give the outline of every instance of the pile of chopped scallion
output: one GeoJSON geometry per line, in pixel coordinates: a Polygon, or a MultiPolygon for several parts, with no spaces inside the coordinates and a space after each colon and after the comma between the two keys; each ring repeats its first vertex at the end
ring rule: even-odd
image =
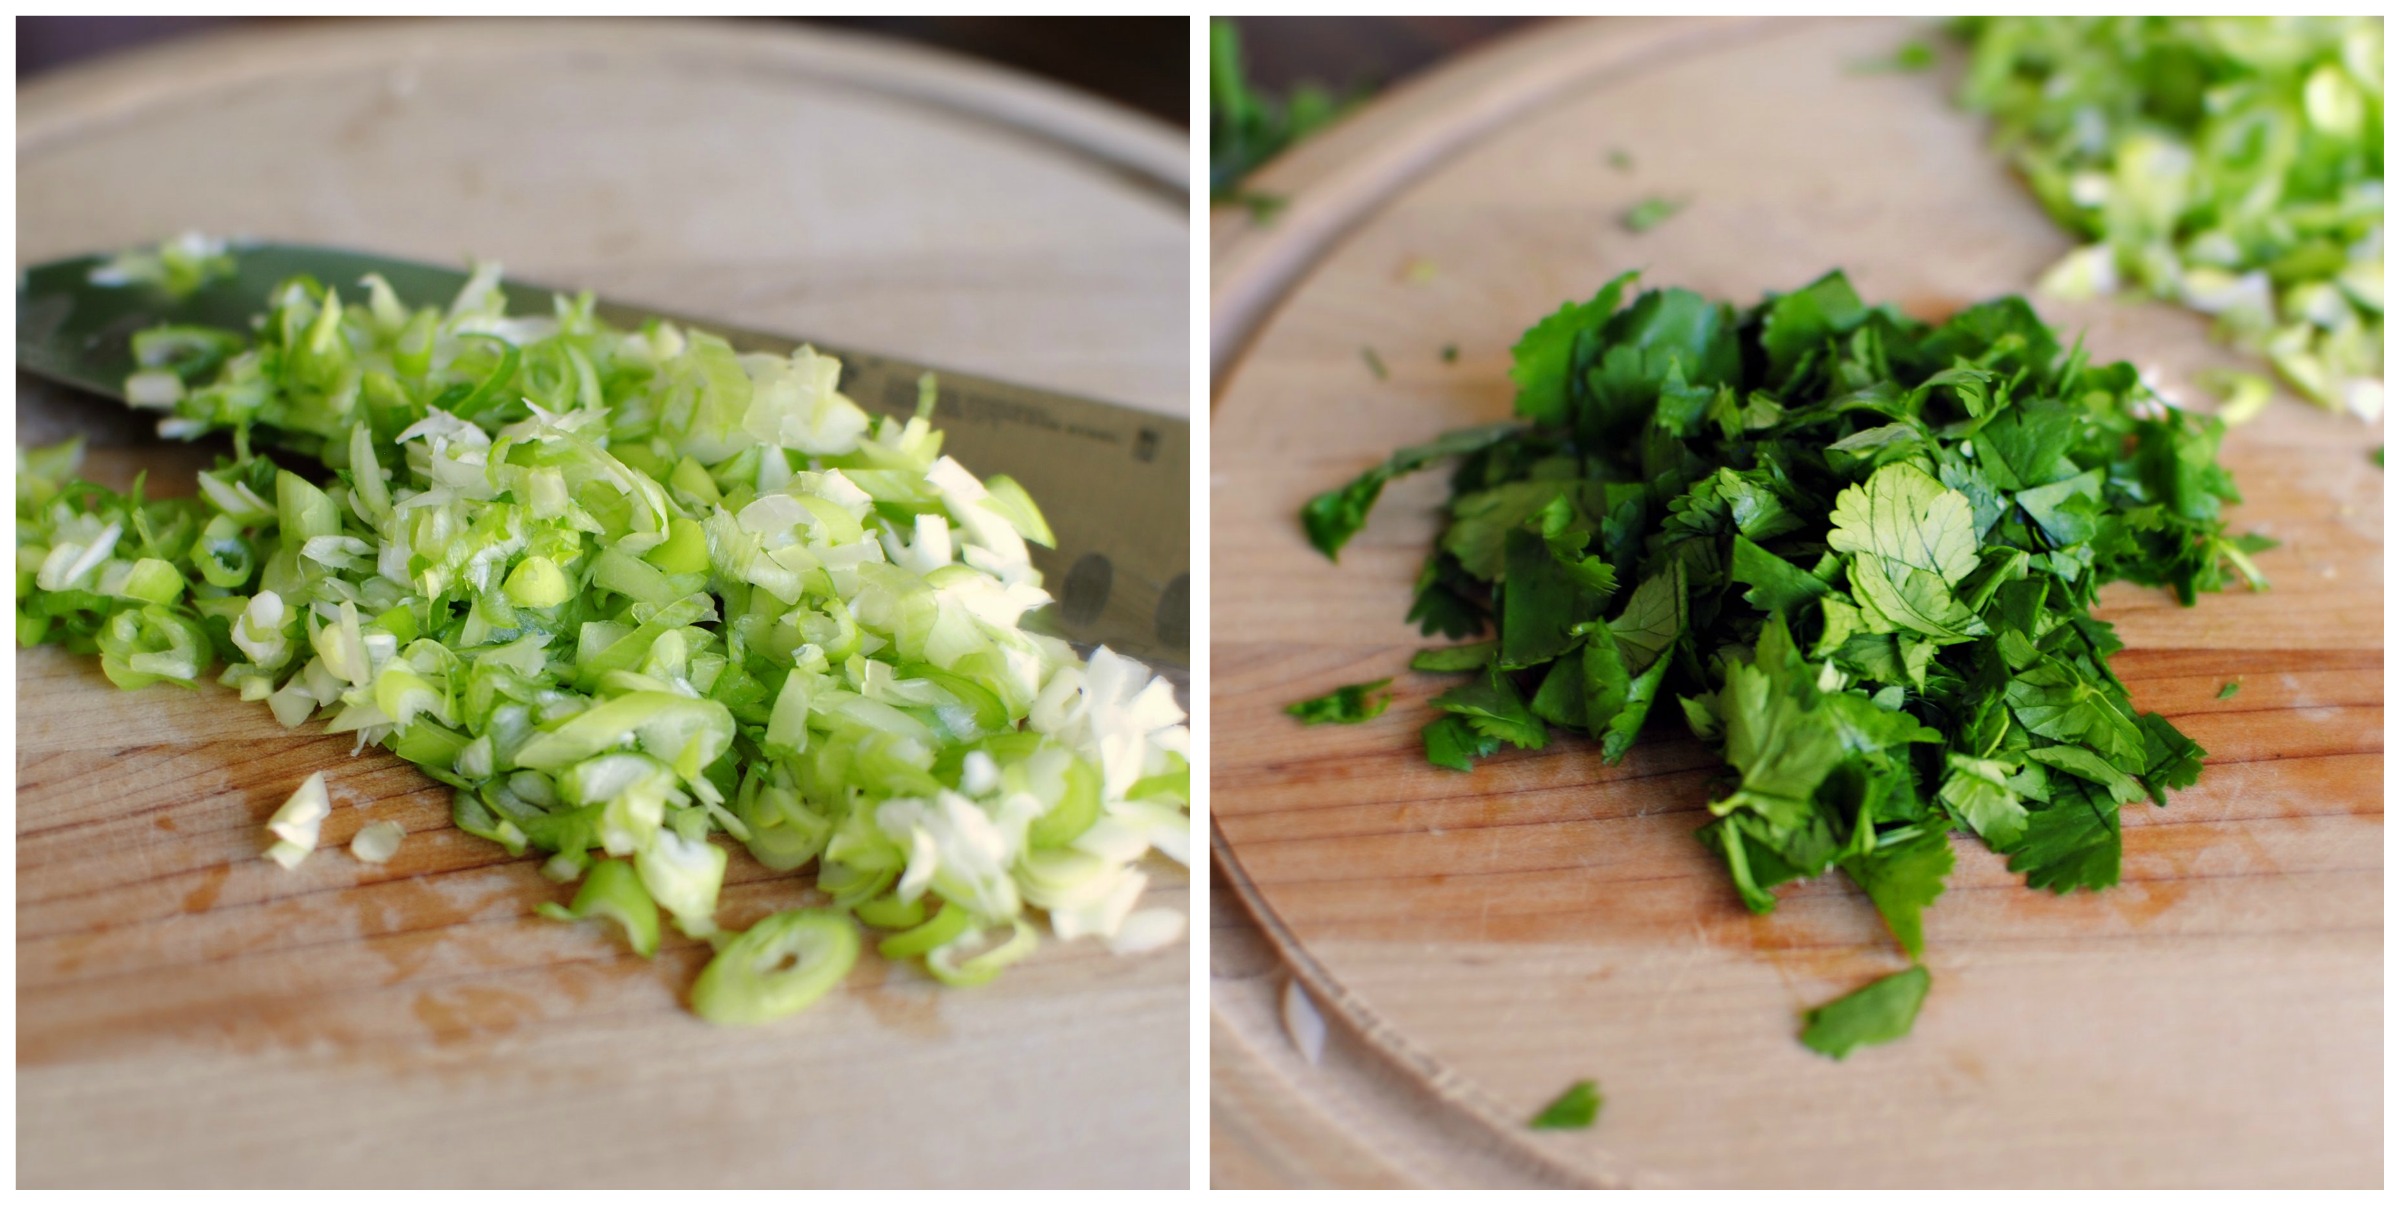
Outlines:
{"type": "MultiPolygon", "coordinates": [[[[137,334],[129,399],[166,412],[161,433],[182,439],[230,431],[237,451],[200,475],[197,498],[151,499],[78,480],[79,444],[19,452],[17,638],[92,653],[120,688],[216,679],[294,728],[313,718],[388,748],[454,790],[454,823],[511,851],[546,853],[545,875],[580,888],[547,916],[611,920],[643,956],[658,949],[661,918],[719,948],[692,992],[695,1011],[720,1024],[760,1023],[802,1009],[843,977],[870,928],[885,958],[917,958],[944,983],[983,983],[1036,946],[1035,908],[1058,938],[1098,937],[1122,954],[1175,942],[1186,924],[1179,911],[1136,908],[1150,850],[1189,861],[1188,729],[1170,683],[1102,647],[1089,657],[1019,622],[1049,600],[1026,549],[1050,532],[1027,492],[1007,477],[980,479],[944,454],[926,404],[907,422],[871,417],[838,391],[839,363],[805,347],[790,356],[739,354],[717,336],[656,321],[632,332],[596,320],[590,296],[557,299],[553,315],[507,315],[496,265],[482,265],[447,310],[409,307],[374,276],[357,300],[306,277],[278,285],[253,333],[166,327],[137,334]],[[776,871],[808,867],[829,904],[777,913],[738,933],[714,920],[729,857],[721,833],[776,871]],[[262,448],[325,471],[280,468],[262,448]]],[[[294,868],[311,852],[331,805],[318,775],[273,819],[270,858],[294,868]]],[[[369,862],[389,859],[397,835],[379,829],[352,848],[369,862]]]]}
{"type": "MultiPolygon", "coordinates": [[[[2229,342],[2266,356],[2295,391],[2319,405],[2376,420],[2382,408],[2383,145],[2382,108],[2383,26],[2380,16],[2017,16],[1965,18],[1957,27],[1972,46],[1962,102],[1994,118],[1997,140],[2055,219],[2088,242],[2048,270],[2042,287],[2062,297],[2087,297],[2129,287],[2209,313],[2229,342]]],[[[2262,377],[2235,377],[2226,392],[2231,417],[2254,415],[2270,393],[2262,377]]]]}

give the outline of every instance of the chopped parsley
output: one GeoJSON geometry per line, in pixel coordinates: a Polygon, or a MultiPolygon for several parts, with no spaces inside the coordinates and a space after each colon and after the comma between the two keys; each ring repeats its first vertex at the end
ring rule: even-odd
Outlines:
{"type": "Polygon", "coordinates": [[[1578,1080],[1530,1120],[1529,1127],[1538,1130],[1585,1129],[1594,1125],[1605,1100],[1593,1079],[1578,1080]]]}
{"type": "Polygon", "coordinates": [[[1402,451],[1304,508],[1310,541],[1330,557],[1362,526],[1385,481],[1440,460],[1456,460],[1445,526],[1418,579],[1410,616],[1426,634],[1474,641],[1420,652],[1412,668],[1467,676],[1437,697],[1423,740],[1430,763],[1461,771],[1508,748],[1542,748],[1555,730],[1586,735],[1613,764],[1662,708],[1722,755],[1731,773],[1697,838],[1723,859],[1733,888],[1753,912],[1772,912],[1780,885],[1838,870],[1859,885],[1912,959],[1923,952],[1922,914],[1944,891],[1955,833],[1976,834],[2036,889],[2107,888],[2120,874],[2120,808],[2194,784],[2205,752],[2162,716],[2136,711],[2109,661],[2121,643],[2091,611],[2101,586],[2116,579],[2169,589],[2184,605],[2240,579],[2264,587],[2250,556],[2272,542],[2228,535],[2222,510],[2240,498],[2217,458],[2218,420],[2161,405],[2131,364],[2091,365],[2014,296],[1974,306],[1936,327],[1862,302],[1839,272],[1744,310],[1675,288],[1634,294],[1631,274],[1537,322],[1513,348],[1517,421],[1466,429],[1402,451]]]}
{"type": "Polygon", "coordinates": [[[1388,380],[1388,371],[1378,352],[1372,346],[1362,346],[1360,351],[1363,362],[1378,381],[1388,380]]]}
{"type": "Polygon", "coordinates": [[[1643,233],[1659,225],[1680,211],[1688,203],[1682,200],[1653,196],[1642,201],[1624,215],[1622,223],[1626,230],[1633,233],[1643,233]]]}
{"type": "Polygon", "coordinates": [[[2216,696],[2219,701],[2231,699],[2238,691],[2241,685],[2238,680],[2225,682],[2216,696]]]}
{"type": "Polygon", "coordinates": [[[1912,40],[1901,45],[1889,57],[1860,61],[1849,68],[1851,74],[1879,74],[1924,72],[1935,65],[1936,57],[1932,47],[1923,41],[1912,40]]]}
{"type": "Polygon", "coordinates": [[[1920,965],[1882,978],[1844,996],[1805,1013],[1801,1041],[1811,1049],[1840,1061],[1858,1046],[1891,1042],[1908,1034],[1929,990],[1930,974],[1920,965]]]}
{"type": "Polygon", "coordinates": [[[1440,352],[1440,359],[1446,364],[1455,363],[1459,357],[1459,349],[1457,343],[1445,344],[1440,352]]]}
{"type": "Polygon", "coordinates": [[[1221,199],[1226,203],[1237,205],[1244,209],[1253,225],[1263,226],[1271,222],[1289,203],[1289,198],[1282,195],[1242,189],[1226,195],[1221,199]]]}
{"type": "Polygon", "coordinates": [[[1309,724],[1336,723],[1360,723],[1383,714],[1391,702],[1392,694],[1388,689],[1391,678],[1366,683],[1345,685],[1325,695],[1289,705],[1285,712],[1309,724]]]}

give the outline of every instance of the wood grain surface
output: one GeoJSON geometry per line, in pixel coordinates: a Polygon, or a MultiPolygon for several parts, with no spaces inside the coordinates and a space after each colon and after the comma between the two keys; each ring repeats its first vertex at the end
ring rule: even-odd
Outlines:
{"type": "MultiPolygon", "coordinates": [[[[1054,943],[989,987],[959,991],[868,955],[841,989],[804,1015],[755,1031],[714,1030],[680,1003],[707,949],[675,937],[648,963],[600,931],[533,917],[561,888],[448,823],[448,794],[396,759],[309,726],[290,732],[225,689],[116,691],[90,661],[42,648],[17,654],[18,1164],[21,1185],[576,1186],[1185,1186],[1189,1178],[1189,952],[1116,960],[1090,942],[1054,943]],[[262,860],[262,823],[308,771],[325,769],[335,806],[320,851],[290,873],[262,860]],[[380,819],[410,830],[395,861],[371,867],[345,852],[353,832],[380,819]]],[[[701,24],[382,24],[218,40],[62,74],[19,93],[19,263],[132,243],[190,227],[452,261],[473,250],[532,279],[1179,414],[1189,394],[1185,140],[1144,120],[993,70],[853,38],[701,24]]],[[[148,437],[121,415],[19,381],[19,439],[95,431],[94,478],[184,494],[204,457],[148,437]]],[[[719,918],[737,926],[804,899],[799,885],[735,855],[719,918]]],[[[1183,906],[1190,894],[1182,869],[1160,862],[1147,903],[1183,906]]]]}
{"type": "MultiPolygon", "coordinates": [[[[2374,1186],[2382,1181],[2383,686],[2380,431],[2282,399],[2223,448],[2245,498],[2231,522],[2283,542],[2259,560],[2275,589],[2211,596],[2187,610],[2159,592],[2119,584],[2101,602],[2128,648],[2115,662],[2140,708],[2165,713],[2210,751],[2199,786],[2125,815],[2124,884],[2101,894],[2032,892],[1980,843],[1958,842],[1958,869],[1925,922],[1934,989],[1911,1038],[1833,1063],[1797,1044],[1798,1012],[1905,964],[1867,901],[1837,876],[1788,888],[1770,917],[1744,911],[1718,862],[1695,841],[1715,760],[1668,717],[1616,768],[1573,738],[1455,774],[1424,763],[1416,735],[1445,679],[1404,670],[1421,639],[1402,617],[1446,487],[1439,473],[1397,482],[1336,567],[1305,545],[1295,511],[1403,443],[1508,414],[1507,350],[1527,324],[1624,270],[1743,303],[1844,266],[1863,295],[1929,318],[2029,285],[2069,244],[1986,147],[1981,123],[1952,109],[1956,61],[1921,76],[1850,71],[1926,30],[1879,21],[1575,22],[1524,34],[1394,93],[1253,181],[1293,200],[1270,227],[1221,213],[1213,235],[1212,809],[1224,882],[1248,907],[1215,918],[1215,1174],[1218,1185],[1648,1184],[1738,1186],[2374,1186]],[[1279,709],[1336,685],[1398,674],[1399,701],[1368,725],[1302,728],[1279,709]],[[1606,1112],[1587,1132],[1530,1133],[1523,1120],[1583,1076],[1602,1082],[1606,1112]],[[1331,1032],[1315,1063],[1296,1056],[1279,1004],[1296,983],[1331,1032]],[[1663,226],[1630,234],[1621,215],[1653,195],[1688,203],[1663,226]]],[[[2040,303],[2050,322],[2083,335],[2097,360],[2132,359],[2199,406],[2194,373],[2232,360],[2194,316],[2149,303],[2040,303]]]]}

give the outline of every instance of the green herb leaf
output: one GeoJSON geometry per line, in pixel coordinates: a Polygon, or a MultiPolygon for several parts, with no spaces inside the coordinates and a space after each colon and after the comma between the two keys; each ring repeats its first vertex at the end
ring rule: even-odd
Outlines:
{"type": "Polygon", "coordinates": [[[1910,837],[1883,843],[1845,866],[1874,903],[1902,947],[1913,960],[1923,956],[1922,912],[1942,894],[1954,860],[1948,833],[1942,829],[1925,829],[1910,837]]]}
{"type": "Polygon", "coordinates": [[[1424,729],[1423,740],[1428,760],[1434,765],[1464,772],[1472,771],[1475,760],[1497,754],[1503,744],[1501,740],[1478,731],[1459,716],[1449,715],[1435,721],[1424,729]]]}
{"type": "Polygon", "coordinates": [[[1391,701],[1392,693],[1387,689],[1392,680],[1387,678],[1370,682],[1342,686],[1325,695],[1287,705],[1285,712],[1308,724],[1340,723],[1351,724],[1361,723],[1384,714],[1391,701]]]}
{"type": "Polygon", "coordinates": [[[1684,200],[1655,196],[1645,199],[1626,212],[1622,221],[1626,230],[1633,233],[1643,233],[1659,225],[1681,210],[1688,202],[1684,200]]]}
{"type": "Polygon", "coordinates": [[[1576,1082],[1533,1117],[1528,1125],[1535,1130],[1586,1129],[1594,1124],[1605,1102],[1594,1080],[1585,1079],[1576,1082]]]}
{"type": "Polygon", "coordinates": [[[1336,558],[1340,549],[1362,525],[1389,479],[1415,471],[1439,460],[1476,453],[1519,434],[1523,429],[1517,424],[1496,424],[1449,433],[1429,443],[1402,449],[1343,488],[1318,495],[1303,509],[1302,518],[1312,544],[1329,559],[1336,558]]]}
{"type": "Polygon", "coordinates": [[[1903,44],[1888,57],[1881,59],[1866,60],[1853,64],[1848,70],[1852,74],[1914,73],[1929,70],[1937,61],[1932,47],[1921,41],[1912,40],[1903,44]]]}
{"type": "Polygon", "coordinates": [[[1840,1061],[1859,1046],[1886,1043],[1908,1035],[1930,987],[1930,975],[1923,966],[1914,966],[1871,983],[1851,993],[1805,1013],[1801,1041],[1811,1049],[1840,1061]]]}

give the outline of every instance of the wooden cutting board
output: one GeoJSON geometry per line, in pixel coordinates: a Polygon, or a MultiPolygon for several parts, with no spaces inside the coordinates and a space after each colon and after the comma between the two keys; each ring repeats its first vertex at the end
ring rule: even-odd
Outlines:
{"type": "MultiPolygon", "coordinates": [[[[1446,486],[1438,472],[1397,483],[1335,567],[1306,546],[1294,515],[1302,503],[1408,442],[1508,414],[1507,349],[1530,322],[1625,270],[1745,304],[1843,266],[1864,296],[1937,318],[1969,302],[2023,289],[2070,245],[1987,149],[1981,123],[1950,108],[1957,58],[1924,75],[1851,72],[1928,30],[1897,21],[1598,21],[1540,28],[1386,96],[1254,182],[1291,205],[1262,229],[1235,212],[1215,218],[1211,806],[1228,905],[1214,920],[1216,1184],[2047,1185],[2380,1185],[2382,1175],[2382,486],[2378,429],[2281,400],[2223,449],[2246,498],[2232,522],[2284,542],[2259,560],[2274,590],[2207,597],[2191,610],[2150,589],[2111,587],[2101,609],[2129,646],[2116,663],[2140,707],[2165,713],[2211,751],[2204,779],[2165,808],[2127,810],[2123,885],[2064,898],[2029,890],[1979,843],[1959,842],[1957,871],[1926,923],[1933,991],[1911,1038],[1833,1063],[1797,1044],[1798,1013],[1904,964],[1867,901],[1837,876],[1785,890],[1773,916],[1751,917],[1696,840],[1714,760],[1667,715],[1618,768],[1577,739],[1493,760],[1469,777],[1427,766],[1416,736],[1445,680],[1404,669],[1422,639],[1401,619],[1446,486]],[[1280,707],[1334,686],[1398,674],[1399,699],[1384,718],[1356,727],[1301,728],[1280,707]],[[1581,1077],[1600,1080],[1608,1107],[1591,1131],[1531,1133],[1523,1121],[1581,1077]],[[1329,1032],[1317,1063],[1297,1057],[1281,1013],[1287,984],[1312,999],[1329,1032]],[[1644,235],[1619,220],[1652,195],[1687,207],[1644,235]]],[[[2201,319],[2156,304],[2039,304],[2052,323],[2083,331],[2095,358],[2152,365],[2171,391],[2232,356],[2208,343],[2201,319]]]]}
{"type": "MultiPolygon", "coordinates": [[[[17,655],[18,1157],[22,1185],[580,1186],[1083,1185],[1180,1187],[1189,1184],[1189,952],[1116,960],[1090,942],[1052,944],[989,987],[960,992],[868,955],[841,989],[806,1014],[760,1030],[717,1031],[680,1004],[707,948],[675,937],[648,963],[599,931],[533,917],[561,889],[448,823],[448,793],[394,758],[309,727],[289,732],[224,689],[116,691],[91,661],[40,648],[17,655]],[[263,821],[309,771],[323,768],[336,803],[321,850],[289,874],[260,859],[263,821]],[[375,868],[345,852],[358,827],[387,818],[411,831],[396,860],[375,868]]],[[[538,281],[1182,414],[1189,393],[1187,155],[1180,135],[1049,86],[891,44],[768,26],[481,22],[337,27],[215,39],[49,79],[19,93],[19,263],[153,239],[187,227],[452,261],[472,251],[538,281]]],[[[197,459],[104,407],[18,383],[21,441],[95,431],[94,477],[188,493],[197,459]]],[[[720,918],[738,925],[800,901],[799,886],[736,855],[720,918]]],[[[1186,906],[1187,876],[1161,859],[1149,903],[1186,906]]]]}

